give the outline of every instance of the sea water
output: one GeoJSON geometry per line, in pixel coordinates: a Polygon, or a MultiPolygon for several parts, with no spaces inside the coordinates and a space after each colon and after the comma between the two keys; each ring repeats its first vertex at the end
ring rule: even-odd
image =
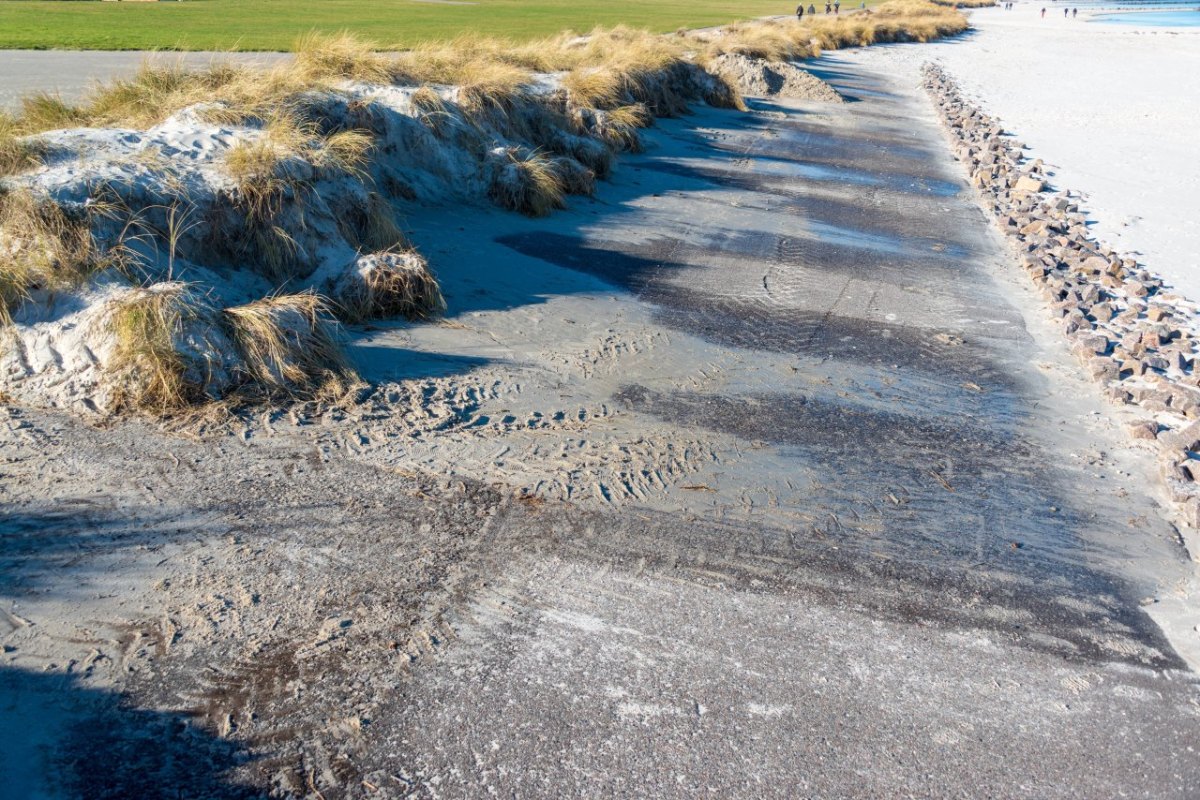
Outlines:
{"type": "Polygon", "coordinates": [[[1094,16],[1091,21],[1106,24],[1135,25],[1145,27],[1200,27],[1200,4],[1196,9],[1106,14],[1094,16]]]}

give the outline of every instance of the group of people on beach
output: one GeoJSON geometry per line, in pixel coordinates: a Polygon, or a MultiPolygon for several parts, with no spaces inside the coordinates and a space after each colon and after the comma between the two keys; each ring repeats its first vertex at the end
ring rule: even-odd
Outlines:
{"type": "MultiPolygon", "coordinates": [[[[816,8],[814,4],[809,4],[806,11],[804,4],[799,4],[796,9],[796,15],[798,19],[802,20],[805,14],[816,15],[816,8]]],[[[827,15],[831,13],[835,15],[840,15],[840,0],[836,0],[833,2],[825,2],[825,14],[827,15]]],[[[866,2],[863,0],[860,6],[861,10],[866,8],[866,2]]]]}
{"type": "MultiPolygon", "coordinates": [[[[802,19],[805,14],[815,15],[816,11],[815,5],[811,4],[807,7],[807,13],[804,6],[805,5],[801,4],[796,7],[796,15],[798,19],[802,19]]],[[[825,14],[831,14],[838,15],[840,11],[840,2],[825,2],[825,14]]]]}
{"type": "MultiPolygon", "coordinates": [[[[1077,17],[1078,8],[1065,8],[1065,6],[1063,10],[1064,14],[1064,18],[1073,18],[1077,17]]],[[[1041,11],[1041,17],[1045,18],[1047,9],[1044,6],[1041,11]]]]}

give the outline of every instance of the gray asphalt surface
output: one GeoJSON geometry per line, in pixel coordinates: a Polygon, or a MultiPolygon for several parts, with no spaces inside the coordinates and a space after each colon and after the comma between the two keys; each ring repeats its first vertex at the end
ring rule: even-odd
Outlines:
{"type": "Polygon", "coordinates": [[[17,109],[23,95],[42,92],[56,94],[68,101],[77,101],[96,83],[131,75],[147,60],[164,63],[177,63],[197,68],[206,66],[217,60],[245,63],[268,63],[288,56],[282,54],[256,53],[241,54],[196,52],[184,53],[158,53],[139,51],[0,50],[0,109],[17,109]]]}

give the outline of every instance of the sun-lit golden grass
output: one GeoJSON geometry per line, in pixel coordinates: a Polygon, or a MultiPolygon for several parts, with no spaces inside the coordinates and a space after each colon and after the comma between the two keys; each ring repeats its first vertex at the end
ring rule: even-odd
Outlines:
{"type": "Polygon", "coordinates": [[[337,309],[340,316],[350,322],[361,322],[372,319],[402,317],[412,320],[426,319],[440,314],[446,307],[439,285],[424,259],[415,250],[398,248],[391,253],[376,253],[369,266],[359,272],[356,281],[347,285],[337,298],[337,309]]]}
{"type": "Polygon", "coordinates": [[[597,127],[597,134],[615,150],[629,152],[642,152],[642,141],[639,130],[648,126],[653,118],[644,105],[638,103],[615,108],[601,113],[597,127]]]}
{"type": "Polygon", "coordinates": [[[615,70],[593,67],[581,67],[565,74],[562,84],[572,102],[581,106],[603,109],[611,108],[621,103],[622,81],[620,75],[615,70]]]}
{"type": "Polygon", "coordinates": [[[71,215],[56,203],[21,188],[0,195],[0,324],[11,324],[11,314],[35,289],[64,290],[78,286],[99,271],[121,265],[124,253],[120,247],[104,250],[93,235],[91,216],[106,213],[103,204],[95,203],[88,215],[71,215]]]}
{"type": "Polygon", "coordinates": [[[228,196],[235,215],[214,207],[207,221],[210,245],[215,252],[224,253],[232,260],[256,268],[279,283],[291,277],[298,250],[294,237],[277,222],[286,201],[302,202],[303,188],[300,182],[279,170],[280,162],[290,154],[267,134],[258,140],[241,142],[230,149],[226,156],[226,168],[235,185],[228,196]]]}
{"type": "Polygon", "coordinates": [[[313,293],[304,293],[272,296],[249,304],[224,309],[223,314],[242,358],[241,368],[245,387],[271,395],[283,394],[299,398],[336,395],[345,390],[354,377],[337,342],[336,324],[324,299],[313,293]]]}
{"type": "Polygon", "coordinates": [[[554,210],[564,207],[564,187],[555,162],[544,154],[536,152],[522,154],[516,148],[509,148],[503,157],[504,162],[496,172],[489,189],[490,195],[495,202],[503,207],[534,217],[546,216],[554,210]]]}
{"type": "Polygon", "coordinates": [[[234,185],[227,197],[241,214],[234,218],[224,214],[213,215],[209,222],[210,242],[216,249],[259,269],[272,279],[281,282],[291,279],[298,250],[294,236],[278,223],[286,203],[302,205],[309,185],[281,166],[289,158],[300,159],[319,169],[361,177],[373,139],[363,131],[338,131],[328,136],[321,136],[316,125],[284,109],[266,120],[260,138],[238,142],[225,155],[225,168],[234,185]]]}
{"type": "Polygon", "coordinates": [[[86,117],[79,109],[65,102],[58,96],[45,93],[35,93],[21,98],[21,122],[28,131],[43,131],[77,127],[86,122],[86,117]]]}
{"type": "MultiPolygon", "coordinates": [[[[654,114],[680,114],[682,101],[670,93],[669,73],[691,59],[699,63],[725,52],[772,59],[803,59],[826,49],[890,41],[923,41],[965,30],[966,19],[954,9],[922,0],[890,0],[875,8],[834,18],[792,19],[738,23],[719,30],[659,35],[620,26],[594,30],[583,36],[569,33],[522,44],[473,34],[447,41],[427,43],[397,54],[385,54],[386,47],[345,34],[306,37],[298,43],[296,59],[267,68],[218,63],[204,69],[188,69],[177,63],[146,63],[135,75],[100,86],[77,107],[45,94],[31,98],[14,122],[14,133],[35,133],[66,125],[112,125],[145,128],[190,105],[220,103],[204,112],[233,122],[294,106],[305,92],[332,88],[339,80],[458,86],[463,104],[472,112],[506,109],[533,72],[564,72],[564,84],[575,103],[605,109],[635,101],[645,103],[654,114]]],[[[736,108],[738,102],[722,91],[713,100],[736,108]]]]}
{"type": "Polygon", "coordinates": [[[300,81],[319,82],[342,79],[378,84],[389,84],[395,80],[397,72],[395,58],[379,53],[369,42],[345,32],[332,35],[309,34],[301,38],[296,46],[294,68],[300,81]]]}
{"type": "Polygon", "coordinates": [[[881,5],[864,11],[834,17],[816,16],[799,21],[794,19],[749,21],[728,26],[719,30],[691,33],[686,37],[696,45],[696,60],[702,64],[721,54],[732,53],[771,60],[801,60],[820,55],[821,51],[881,43],[911,41],[922,42],[962,32],[968,25],[966,18],[947,4],[936,4],[927,0],[889,0],[881,5]]]}
{"type": "Polygon", "coordinates": [[[704,48],[698,51],[697,59],[703,63],[718,55],[729,53],[770,60],[798,60],[811,57],[814,53],[802,27],[793,20],[737,23],[710,34],[696,36],[694,40],[705,43],[704,48]]]}
{"type": "Polygon", "coordinates": [[[16,121],[11,115],[0,111],[0,177],[17,174],[35,168],[41,164],[46,153],[46,146],[39,141],[21,137],[16,121]]]}
{"type": "Polygon", "coordinates": [[[803,26],[809,29],[813,40],[820,49],[826,50],[893,42],[924,42],[959,33],[967,29],[968,23],[965,16],[952,8],[931,3],[926,0],[890,0],[875,8],[836,19],[816,18],[805,22],[803,26]]]}
{"type": "Polygon", "coordinates": [[[107,367],[114,390],[112,411],[138,411],[162,415],[202,402],[207,398],[207,365],[194,363],[181,352],[180,344],[187,327],[213,314],[208,303],[185,283],[163,282],[146,288],[136,289],[114,301],[107,317],[108,329],[114,339],[114,348],[107,367]]]}

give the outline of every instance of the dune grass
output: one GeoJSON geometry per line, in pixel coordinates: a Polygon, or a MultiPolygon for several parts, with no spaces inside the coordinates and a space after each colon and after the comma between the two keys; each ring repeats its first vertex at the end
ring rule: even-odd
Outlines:
{"type": "Polygon", "coordinates": [[[95,273],[123,263],[121,247],[105,249],[96,240],[92,225],[95,216],[107,213],[103,203],[93,203],[88,213],[74,214],[26,189],[15,189],[0,194],[0,240],[6,249],[0,260],[0,325],[11,324],[13,311],[28,299],[33,290],[67,290],[79,286],[95,273]]]}
{"type": "Polygon", "coordinates": [[[374,254],[356,276],[357,280],[337,297],[337,310],[340,317],[349,322],[363,322],[367,320],[402,317],[411,320],[427,319],[442,313],[446,307],[438,282],[419,253],[414,250],[399,246],[391,251],[374,254]]]}
{"type": "Polygon", "coordinates": [[[534,217],[548,216],[553,210],[564,208],[565,186],[557,164],[553,159],[538,151],[524,152],[518,148],[506,148],[498,158],[500,162],[491,183],[489,193],[493,200],[502,207],[534,217]]]}
{"type": "MultiPolygon", "coordinates": [[[[185,284],[168,281],[128,292],[107,316],[116,346],[111,364],[118,407],[164,414],[210,397],[211,387],[209,352],[197,336],[229,337],[237,344],[237,384],[250,393],[310,399],[344,389],[355,379],[340,357],[331,310],[350,322],[387,316],[428,317],[446,308],[436,280],[401,232],[389,199],[387,173],[376,187],[368,176],[378,128],[370,102],[338,96],[338,83],[347,80],[409,85],[412,109],[429,130],[477,157],[496,205],[535,217],[562,207],[566,194],[589,194],[610,169],[614,152],[640,150],[640,131],[658,117],[682,114],[697,98],[725,108],[743,108],[736,87],[702,69],[709,60],[726,52],[772,59],[805,59],[827,49],[878,42],[923,41],[966,29],[965,17],[951,9],[918,0],[890,0],[874,10],[833,19],[753,21],[721,29],[660,35],[627,27],[593,30],[586,38],[566,33],[530,42],[471,35],[388,54],[349,34],[302,39],[295,60],[265,69],[221,64],[195,71],[168,64],[145,64],[137,74],[99,87],[77,106],[48,95],[29,96],[17,116],[0,116],[0,170],[11,174],[37,165],[43,145],[30,134],[70,125],[147,127],[191,105],[206,118],[251,129],[223,157],[229,184],[198,224],[208,229],[196,244],[203,262],[258,269],[280,289],[316,266],[296,238],[307,230],[306,205],[322,177],[349,177],[357,186],[339,200],[335,220],[348,244],[372,258],[360,259],[353,279],[335,284],[336,308],[314,294],[280,294],[220,312],[185,284]],[[559,74],[564,91],[545,93],[529,88],[537,73],[559,74]],[[345,103],[345,114],[328,115],[326,102],[345,103]]],[[[0,323],[35,290],[75,287],[120,257],[121,249],[98,246],[90,217],[76,217],[21,190],[0,196],[0,238],[12,256],[0,260],[0,323]]]]}
{"type": "Polygon", "coordinates": [[[20,173],[34,168],[41,164],[45,153],[45,146],[33,140],[22,137],[17,121],[14,117],[4,112],[0,112],[0,178],[20,173]]]}
{"type": "Polygon", "coordinates": [[[302,399],[340,394],[355,378],[337,343],[336,324],[325,300],[312,292],[294,294],[271,296],[249,304],[224,309],[223,314],[241,356],[240,370],[243,374],[243,388],[251,391],[302,399]]]}
{"type": "Polygon", "coordinates": [[[132,290],[114,302],[107,319],[108,328],[114,339],[114,349],[107,367],[115,388],[112,404],[114,411],[140,411],[163,415],[207,400],[206,381],[180,349],[179,341],[188,325],[212,313],[206,302],[186,284],[178,282],[162,282],[146,288],[132,290]]]}
{"type": "Polygon", "coordinates": [[[239,142],[225,155],[225,167],[234,185],[227,195],[233,214],[219,210],[208,219],[209,240],[216,251],[224,252],[228,258],[257,268],[267,276],[281,283],[292,277],[299,253],[294,237],[282,223],[281,216],[289,205],[302,207],[310,182],[285,167],[287,159],[294,159],[329,173],[361,176],[373,141],[365,131],[343,130],[322,137],[315,122],[304,119],[285,106],[262,122],[262,133],[258,138],[239,142]]]}
{"type": "MultiPolygon", "coordinates": [[[[404,52],[388,54],[379,51],[390,46],[377,29],[368,40],[344,32],[326,36],[307,34],[296,39],[296,60],[264,69],[225,63],[194,70],[170,63],[146,63],[135,75],[102,85],[76,106],[47,95],[28,97],[20,114],[0,121],[0,164],[11,163],[10,171],[27,163],[27,154],[12,155],[14,137],[74,125],[147,127],[188,106],[206,102],[222,104],[204,112],[230,121],[269,116],[283,107],[295,107],[305,92],[325,90],[344,80],[458,87],[458,102],[469,114],[506,113],[513,99],[534,72],[565,72],[564,86],[575,104],[608,110],[640,102],[655,117],[681,114],[687,105],[664,75],[728,51],[772,59],[807,58],[827,49],[889,41],[924,41],[966,29],[965,19],[952,9],[919,0],[889,0],[866,12],[833,17],[744,22],[719,30],[659,35],[625,26],[592,30],[585,38],[569,32],[529,41],[528,31],[520,39],[470,33],[447,40],[420,42],[404,52]]],[[[736,93],[713,81],[707,101],[719,106],[740,107],[736,93]]],[[[425,94],[431,127],[438,127],[440,99],[425,94]]]]}

